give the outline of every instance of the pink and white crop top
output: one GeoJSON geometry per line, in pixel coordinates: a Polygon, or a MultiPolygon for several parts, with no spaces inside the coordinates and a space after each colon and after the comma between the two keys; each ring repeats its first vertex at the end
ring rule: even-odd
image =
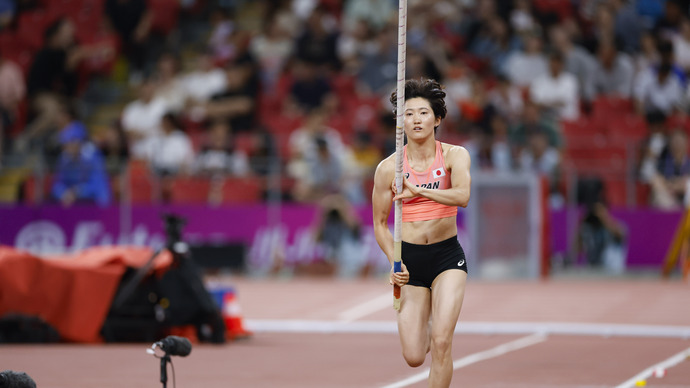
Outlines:
{"type": "MultiPolygon", "coordinates": [[[[442,147],[440,141],[436,141],[436,153],[434,161],[430,167],[424,172],[418,172],[413,170],[409,165],[407,158],[407,144],[404,148],[403,169],[403,174],[410,182],[419,187],[424,187],[428,189],[441,190],[452,188],[451,181],[449,172],[446,170],[442,147]]],[[[457,207],[441,204],[424,197],[417,197],[402,200],[402,222],[422,221],[450,217],[457,215],[457,207]]]]}

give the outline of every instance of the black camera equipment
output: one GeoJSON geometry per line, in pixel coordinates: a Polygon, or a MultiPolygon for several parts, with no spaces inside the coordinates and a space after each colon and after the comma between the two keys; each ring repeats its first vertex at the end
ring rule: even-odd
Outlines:
{"type": "Polygon", "coordinates": [[[200,272],[191,256],[189,247],[182,237],[182,227],[186,224],[186,220],[178,215],[168,213],[162,215],[166,237],[165,247],[156,251],[143,267],[136,269],[131,269],[124,275],[108,316],[103,328],[103,335],[106,341],[122,341],[129,342],[144,341],[148,342],[165,336],[167,327],[194,324],[200,340],[216,343],[225,343],[225,326],[219,309],[203,283],[200,272]],[[173,261],[169,269],[161,276],[155,276],[150,273],[155,259],[164,249],[172,253],[173,261]]]}

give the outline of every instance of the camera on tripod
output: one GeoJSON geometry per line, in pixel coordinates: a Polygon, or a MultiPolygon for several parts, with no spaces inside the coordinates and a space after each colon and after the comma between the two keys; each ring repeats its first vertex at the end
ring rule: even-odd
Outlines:
{"type": "Polygon", "coordinates": [[[162,215],[166,237],[166,248],[172,252],[176,259],[179,259],[179,257],[188,255],[189,251],[189,246],[182,238],[182,228],[186,225],[187,221],[186,219],[177,215],[170,213],[166,213],[162,215]]]}
{"type": "Polygon", "coordinates": [[[166,213],[161,216],[164,222],[165,233],[166,235],[166,245],[171,246],[175,243],[182,241],[182,228],[186,225],[187,221],[186,219],[175,214],[171,213],[166,213]]]}

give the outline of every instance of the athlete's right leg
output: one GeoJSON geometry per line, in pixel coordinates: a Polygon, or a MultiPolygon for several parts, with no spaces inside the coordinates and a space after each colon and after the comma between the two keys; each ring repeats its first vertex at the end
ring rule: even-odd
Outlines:
{"type": "Polygon", "coordinates": [[[417,286],[406,285],[401,288],[401,306],[397,316],[398,324],[398,329],[402,347],[403,357],[410,366],[415,367],[422,365],[424,362],[430,346],[430,329],[428,324],[431,307],[431,293],[429,288],[417,286]]]}

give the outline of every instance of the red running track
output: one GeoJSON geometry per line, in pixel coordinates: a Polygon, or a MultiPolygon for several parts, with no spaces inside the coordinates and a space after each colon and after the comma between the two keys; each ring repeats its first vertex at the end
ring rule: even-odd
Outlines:
{"type": "MultiPolygon", "coordinates": [[[[454,373],[452,387],[617,387],[649,368],[690,348],[690,311],[687,307],[690,294],[690,285],[679,281],[635,280],[554,280],[546,282],[473,282],[469,284],[454,343],[453,356],[459,367],[454,373]]],[[[188,358],[174,358],[177,387],[424,387],[429,360],[419,368],[409,368],[401,357],[389,287],[385,280],[343,281],[328,279],[255,280],[237,278],[223,280],[236,289],[246,325],[255,331],[253,338],[220,346],[197,344],[188,358]]],[[[41,388],[160,387],[158,361],[144,351],[150,344],[108,345],[0,346],[0,368],[27,371],[41,388]]],[[[668,368],[664,378],[648,377],[644,380],[647,387],[690,387],[690,363],[684,358],[668,368]]]]}

